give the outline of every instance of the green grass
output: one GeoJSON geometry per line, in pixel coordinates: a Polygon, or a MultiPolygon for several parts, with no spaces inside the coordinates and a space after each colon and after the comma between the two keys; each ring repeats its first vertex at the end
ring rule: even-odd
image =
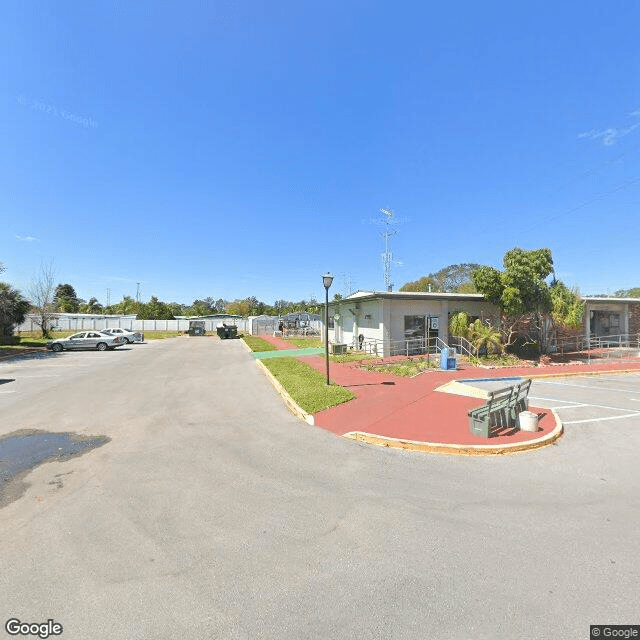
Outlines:
{"type": "Polygon", "coordinates": [[[145,340],[155,340],[160,339],[171,338],[179,336],[184,333],[177,331],[147,331],[143,331],[145,340]]]}
{"type": "MultiPolygon", "coordinates": [[[[46,345],[50,338],[44,338],[41,336],[41,332],[23,332],[18,335],[15,335],[10,338],[1,339],[7,344],[0,342],[1,348],[14,349],[21,349],[27,347],[41,347],[46,345]]],[[[55,331],[51,333],[52,338],[64,338],[78,331],[55,331]]]]}
{"type": "Polygon", "coordinates": [[[263,363],[282,385],[297,404],[305,411],[312,414],[336,405],[341,404],[355,398],[355,394],[345,388],[332,384],[327,387],[325,375],[321,373],[304,363],[294,358],[285,357],[264,360],[263,363]]]}
{"type": "Polygon", "coordinates": [[[367,370],[372,371],[405,377],[409,377],[414,376],[428,369],[438,369],[439,363],[435,357],[429,360],[423,359],[407,361],[401,361],[394,363],[379,365],[370,365],[363,367],[367,370]]]}
{"type": "Polygon", "coordinates": [[[248,335],[241,337],[249,347],[252,352],[258,352],[278,350],[276,346],[260,338],[254,336],[248,335]]]}
{"type": "Polygon", "coordinates": [[[320,337],[292,337],[283,339],[290,343],[293,347],[302,348],[316,348],[324,346],[320,337]]]}

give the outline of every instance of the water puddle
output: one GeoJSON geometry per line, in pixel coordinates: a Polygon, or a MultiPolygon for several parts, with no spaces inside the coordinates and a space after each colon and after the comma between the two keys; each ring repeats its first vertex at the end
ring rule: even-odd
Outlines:
{"type": "Polygon", "coordinates": [[[0,509],[21,496],[27,485],[21,481],[28,473],[41,464],[55,460],[62,461],[79,456],[110,441],[108,436],[87,436],[71,433],[60,433],[32,430],[20,430],[0,437],[0,509]]]}

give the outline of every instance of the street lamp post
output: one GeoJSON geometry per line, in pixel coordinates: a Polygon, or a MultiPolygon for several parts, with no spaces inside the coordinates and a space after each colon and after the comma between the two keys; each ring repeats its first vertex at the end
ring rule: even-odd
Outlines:
{"type": "Polygon", "coordinates": [[[329,302],[328,293],[334,277],[329,273],[327,273],[322,276],[325,289],[325,323],[324,321],[325,329],[325,346],[326,368],[326,382],[328,386],[330,384],[329,371],[329,357],[328,334],[328,321],[329,317],[328,304],[329,302]]]}

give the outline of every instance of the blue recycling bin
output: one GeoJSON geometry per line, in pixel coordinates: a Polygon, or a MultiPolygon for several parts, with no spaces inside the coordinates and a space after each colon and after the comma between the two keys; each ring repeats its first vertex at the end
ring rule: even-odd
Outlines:
{"type": "Polygon", "coordinates": [[[440,367],[443,370],[456,370],[456,365],[455,350],[452,348],[445,348],[441,350],[440,367]]]}

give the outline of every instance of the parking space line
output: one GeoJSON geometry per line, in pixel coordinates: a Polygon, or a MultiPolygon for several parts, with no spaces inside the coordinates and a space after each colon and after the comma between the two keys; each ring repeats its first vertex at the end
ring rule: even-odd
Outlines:
{"type": "Polygon", "coordinates": [[[603,417],[597,418],[587,419],[568,421],[563,421],[563,425],[584,423],[593,422],[597,422],[631,417],[640,416],[640,412],[632,412],[624,415],[603,417]]]}
{"type": "Polygon", "coordinates": [[[536,400],[558,402],[567,404],[567,407],[558,407],[561,408],[590,407],[603,409],[607,409],[621,411],[635,411],[630,409],[607,405],[602,405],[587,403],[582,403],[559,399],[560,398],[545,398],[529,396],[529,400],[536,400]]]}
{"type": "Polygon", "coordinates": [[[591,406],[589,405],[585,405],[582,403],[577,402],[568,400],[565,400],[558,398],[536,397],[530,395],[528,400],[533,400],[548,401],[565,403],[569,405],[591,406]]]}
{"type": "Polygon", "coordinates": [[[536,383],[542,384],[564,386],[574,387],[592,390],[604,390],[617,392],[622,393],[633,393],[632,391],[625,389],[614,388],[604,387],[596,385],[580,385],[576,384],[559,382],[545,381],[536,380],[536,383]]]}

